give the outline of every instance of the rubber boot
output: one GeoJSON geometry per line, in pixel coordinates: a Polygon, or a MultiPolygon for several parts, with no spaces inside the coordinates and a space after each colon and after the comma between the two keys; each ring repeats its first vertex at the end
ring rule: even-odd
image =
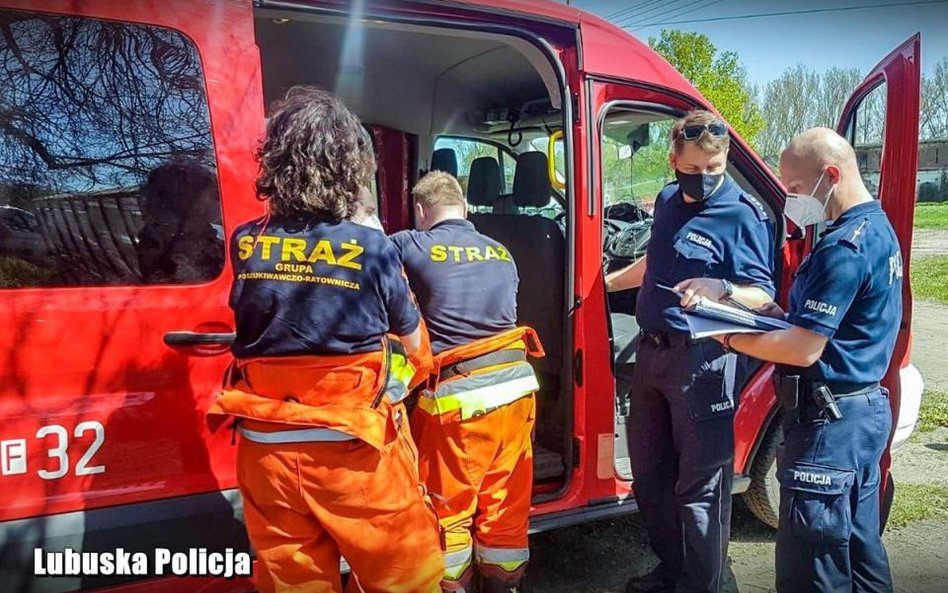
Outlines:
{"type": "Polygon", "coordinates": [[[522,583],[526,568],[526,562],[511,573],[498,566],[487,564],[478,564],[479,586],[478,593],[523,593],[522,583]]]}
{"type": "Polygon", "coordinates": [[[462,573],[459,578],[455,580],[447,579],[442,579],[441,584],[442,593],[479,593],[475,584],[474,573],[474,569],[473,565],[469,565],[462,573]]]}

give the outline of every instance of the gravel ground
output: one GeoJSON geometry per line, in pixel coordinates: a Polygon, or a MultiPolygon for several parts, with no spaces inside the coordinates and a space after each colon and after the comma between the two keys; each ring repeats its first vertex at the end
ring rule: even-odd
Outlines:
{"type": "Polygon", "coordinates": [[[944,229],[914,229],[913,234],[913,258],[935,255],[948,255],[948,232],[944,229]]]}
{"type": "MultiPolygon", "coordinates": [[[[619,520],[605,521],[533,536],[531,566],[526,589],[530,593],[622,593],[627,579],[650,569],[658,561],[647,547],[644,529],[638,517],[631,516],[619,520]]],[[[899,530],[888,530],[884,538],[890,560],[896,593],[944,593],[948,588],[948,526],[942,522],[920,522],[899,530]]],[[[774,592],[774,531],[760,524],[737,499],[732,525],[730,580],[724,590],[728,593],[774,592]]],[[[941,465],[948,469],[948,454],[941,465]]]]}

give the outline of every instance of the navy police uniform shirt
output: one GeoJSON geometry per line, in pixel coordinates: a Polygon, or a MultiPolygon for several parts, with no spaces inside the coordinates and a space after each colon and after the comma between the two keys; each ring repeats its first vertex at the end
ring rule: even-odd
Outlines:
{"type": "Polygon", "coordinates": [[[893,352],[902,314],[902,260],[896,236],[879,203],[875,201],[858,205],[848,210],[826,228],[816,246],[798,268],[791,291],[788,322],[827,337],[828,341],[819,361],[802,373],[805,377],[830,383],[864,384],[880,381],[887,369],[893,352]]]}
{"type": "Polygon", "coordinates": [[[757,286],[772,296],[775,291],[773,278],[774,236],[768,213],[757,199],[747,194],[726,176],[721,186],[704,202],[686,203],[676,182],[670,183],[661,190],[656,200],[651,235],[647,249],[646,272],[636,305],[636,316],[641,329],[655,332],[687,332],[688,328],[679,299],[673,292],[658,288],[658,284],[672,287],[686,279],[706,277],[727,279],[736,284],[757,286]]]}
{"type": "Polygon", "coordinates": [[[430,335],[434,354],[516,327],[517,318],[516,295],[519,281],[516,266],[509,252],[503,245],[476,231],[474,225],[467,220],[451,219],[437,224],[427,231],[402,231],[390,237],[401,257],[412,289],[416,296],[430,335]]]}
{"type": "Polygon", "coordinates": [[[420,313],[414,303],[396,251],[382,232],[349,221],[327,222],[316,219],[304,220],[273,216],[242,224],[236,229],[231,240],[231,255],[234,268],[234,279],[229,303],[235,314],[237,332],[232,351],[236,358],[316,354],[356,354],[382,350],[382,336],[389,332],[402,336],[414,332],[420,321],[420,313]]]}

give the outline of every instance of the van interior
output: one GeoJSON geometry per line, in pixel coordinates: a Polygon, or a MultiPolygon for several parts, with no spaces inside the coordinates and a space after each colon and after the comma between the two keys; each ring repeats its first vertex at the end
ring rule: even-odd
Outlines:
{"type": "MultiPolygon", "coordinates": [[[[568,319],[570,264],[568,244],[570,200],[562,181],[563,144],[549,141],[564,129],[563,99],[557,74],[548,57],[529,41],[510,35],[454,28],[372,20],[300,11],[258,8],[255,17],[266,104],[276,101],[294,84],[309,84],[332,90],[371,128],[380,126],[407,134],[416,159],[410,183],[429,170],[445,170],[457,176],[466,190],[471,220],[479,230],[507,246],[517,263],[520,280],[518,299],[518,323],[535,328],[547,355],[533,363],[540,377],[534,450],[534,500],[539,503],[565,490],[573,461],[571,329],[568,319]],[[548,167],[549,151],[553,150],[556,172],[552,183],[548,167]]],[[[669,131],[677,114],[618,104],[606,111],[602,124],[604,272],[614,271],[644,255],[651,228],[650,201],[672,177],[667,164],[669,131]]],[[[638,326],[634,320],[636,289],[608,295],[616,393],[615,472],[619,478],[632,480],[626,441],[628,399],[638,326]]],[[[751,194],[758,194],[730,159],[728,173],[751,194]]]]}
{"type": "Polygon", "coordinates": [[[517,263],[520,279],[518,299],[519,323],[536,329],[547,355],[533,362],[540,377],[534,457],[536,497],[540,500],[563,489],[570,469],[572,440],[570,382],[563,365],[568,345],[566,314],[567,243],[565,234],[568,202],[564,193],[551,187],[546,151],[550,133],[563,128],[559,83],[550,61],[535,45],[517,37],[481,32],[336,17],[331,15],[259,9],[256,18],[256,34],[261,56],[265,100],[268,105],[277,100],[294,84],[311,84],[333,91],[370,127],[381,126],[403,132],[414,141],[417,158],[414,179],[427,170],[440,169],[457,175],[466,189],[472,220],[479,230],[506,245],[517,263]]]}

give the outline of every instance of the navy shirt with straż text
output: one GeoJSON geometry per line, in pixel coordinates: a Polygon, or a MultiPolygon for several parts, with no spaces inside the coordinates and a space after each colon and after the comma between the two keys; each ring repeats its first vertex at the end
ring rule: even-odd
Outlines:
{"type": "Polygon", "coordinates": [[[318,354],[354,354],[381,350],[383,334],[408,335],[418,327],[420,314],[412,298],[396,251],[382,232],[349,221],[327,222],[316,219],[304,220],[273,216],[242,224],[234,231],[230,247],[235,277],[229,303],[235,314],[236,336],[231,352],[238,358],[318,354]]]}
{"type": "Polygon", "coordinates": [[[636,305],[636,317],[641,328],[652,332],[688,332],[688,327],[679,299],[674,293],[658,288],[659,284],[672,287],[686,279],[706,277],[726,279],[736,284],[757,286],[773,297],[775,290],[773,277],[774,261],[774,233],[772,223],[764,206],[754,197],[747,194],[727,176],[720,187],[705,201],[694,203],[685,202],[677,183],[671,183],[661,190],[656,200],[651,235],[647,249],[646,272],[636,305]]]}
{"type": "Polygon", "coordinates": [[[450,348],[491,336],[516,326],[518,277],[516,266],[508,250],[501,244],[478,232],[469,220],[446,220],[425,231],[403,231],[392,235],[391,239],[400,255],[431,337],[432,349],[435,354],[450,348]]]}
{"type": "Polygon", "coordinates": [[[806,378],[834,383],[860,384],[878,382],[886,372],[894,349],[902,314],[902,261],[897,238],[878,201],[858,205],[848,210],[826,228],[819,241],[797,270],[791,290],[788,322],[827,337],[828,341],[818,362],[802,372],[806,378]]]}

